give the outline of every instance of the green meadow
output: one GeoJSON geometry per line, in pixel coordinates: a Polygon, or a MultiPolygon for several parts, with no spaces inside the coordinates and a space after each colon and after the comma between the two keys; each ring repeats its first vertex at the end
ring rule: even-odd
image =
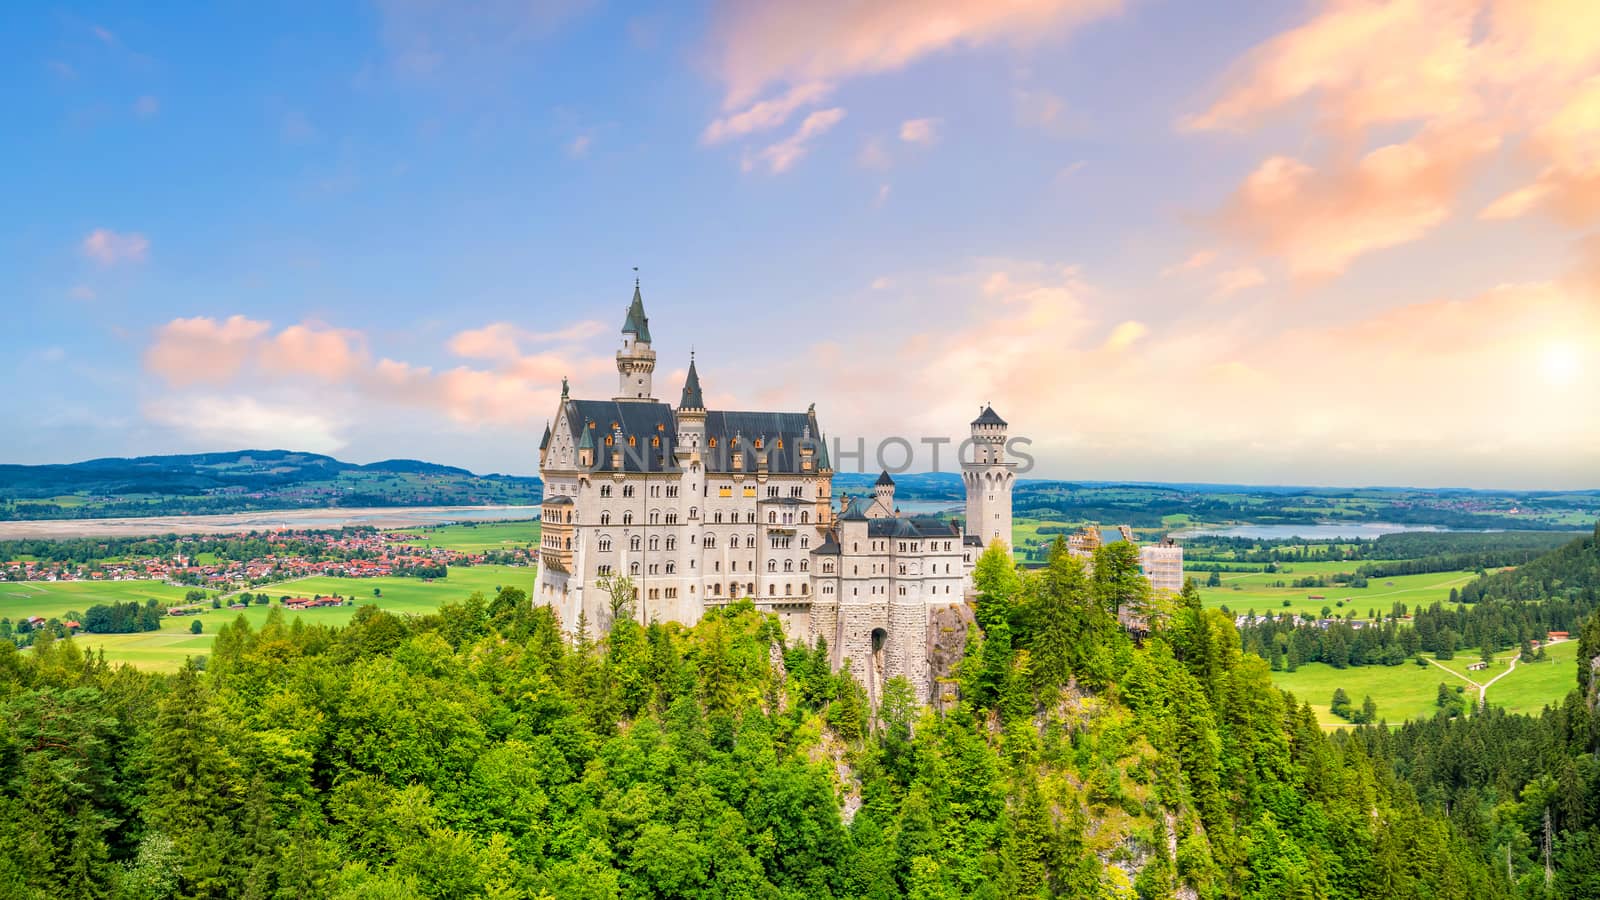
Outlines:
{"type": "Polygon", "coordinates": [[[141,580],[135,581],[15,582],[0,582],[0,618],[9,618],[14,622],[20,618],[37,615],[47,618],[59,618],[69,611],[81,612],[93,605],[133,601],[142,603],[151,598],[168,605],[180,604],[191,587],[169,585],[158,581],[141,580]]]}
{"type": "Polygon", "coordinates": [[[1403,603],[1411,610],[1425,608],[1435,602],[1448,603],[1451,588],[1461,588],[1476,576],[1470,571],[1430,573],[1371,579],[1364,588],[1333,584],[1327,587],[1273,587],[1279,581],[1291,584],[1298,578],[1352,571],[1360,563],[1342,562],[1309,562],[1283,566],[1277,573],[1221,573],[1221,587],[1205,587],[1204,580],[1210,573],[1193,573],[1207,608],[1225,608],[1238,615],[1252,610],[1258,614],[1291,612],[1299,614],[1319,615],[1324,605],[1340,616],[1353,610],[1359,618],[1366,618],[1370,610],[1386,615],[1395,603],[1403,603]]]}
{"type": "Polygon", "coordinates": [[[1558,704],[1576,684],[1576,640],[1547,646],[1547,660],[1530,663],[1518,663],[1508,674],[1507,667],[1518,651],[1500,652],[1487,670],[1471,671],[1466,667],[1480,658],[1473,650],[1459,650],[1454,659],[1419,667],[1410,662],[1399,666],[1371,666],[1336,669],[1323,663],[1309,663],[1292,672],[1273,672],[1273,682],[1313,707],[1321,724],[1334,728],[1350,724],[1329,711],[1334,690],[1343,688],[1358,708],[1367,696],[1373,697],[1380,718],[1394,725],[1409,719],[1431,717],[1436,711],[1437,687],[1442,682],[1463,689],[1464,704],[1476,708],[1480,686],[1501,675],[1487,690],[1487,702],[1511,712],[1537,714],[1544,706],[1558,704]]]}
{"type": "MultiPolygon", "coordinates": [[[[448,577],[429,581],[399,577],[349,578],[318,576],[287,581],[254,589],[251,593],[266,592],[272,599],[271,605],[252,604],[247,610],[209,609],[196,616],[166,617],[159,631],[108,635],[79,634],[73,641],[88,652],[104,651],[109,662],[125,662],[147,669],[172,672],[181,668],[186,657],[207,654],[217,629],[244,614],[253,627],[258,627],[283,596],[337,595],[353,598],[355,605],[286,612],[286,619],[333,626],[346,624],[362,604],[402,614],[425,614],[435,612],[442,603],[461,600],[478,591],[490,595],[500,586],[516,586],[532,594],[536,570],[532,567],[488,566],[450,567],[448,577]],[[190,632],[193,622],[200,621],[203,631],[198,636],[190,632]]],[[[110,591],[89,591],[79,591],[73,604],[59,609],[80,609],[112,599],[110,591]]],[[[75,586],[111,588],[120,585],[162,586],[152,582],[77,582],[75,586]]],[[[42,608],[24,613],[30,615],[60,615],[42,608]]],[[[143,599],[152,594],[136,592],[118,599],[143,599]]],[[[184,589],[178,587],[175,599],[181,601],[184,589]]],[[[0,592],[15,586],[0,584],[0,592]]]]}
{"type": "Polygon", "coordinates": [[[536,521],[465,523],[437,526],[391,529],[417,537],[414,543],[421,546],[433,546],[468,553],[536,547],[540,534],[540,522],[536,521]]]}

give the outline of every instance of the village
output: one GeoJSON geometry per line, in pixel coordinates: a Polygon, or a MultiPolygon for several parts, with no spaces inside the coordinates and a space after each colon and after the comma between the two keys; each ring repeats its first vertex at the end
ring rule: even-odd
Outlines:
{"type": "Polygon", "coordinates": [[[408,532],[347,529],[339,532],[284,531],[249,534],[245,543],[236,535],[202,535],[175,539],[176,553],[153,555],[134,554],[88,561],[59,562],[33,559],[18,559],[0,562],[0,581],[23,582],[122,581],[159,581],[175,585],[232,591],[289,579],[317,575],[357,578],[389,576],[443,577],[448,566],[469,566],[487,563],[532,564],[532,554],[520,548],[475,553],[424,545],[417,535],[408,532]],[[229,551],[242,545],[265,548],[239,560],[229,551]]]}

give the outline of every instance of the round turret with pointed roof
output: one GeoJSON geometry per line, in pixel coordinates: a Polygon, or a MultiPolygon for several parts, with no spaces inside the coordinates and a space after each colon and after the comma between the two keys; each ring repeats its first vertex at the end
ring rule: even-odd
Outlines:
{"type": "Polygon", "coordinates": [[[970,425],[975,426],[986,425],[1006,427],[1008,423],[1003,419],[993,410],[992,405],[986,404],[980,414],[970,425]]]}
{"type": "Polygon", "coordinates": [[[894,481],[887,471],[883,470],[875,483],[875,486],[887,486],[891,487],[895,485],[894,481]]]}

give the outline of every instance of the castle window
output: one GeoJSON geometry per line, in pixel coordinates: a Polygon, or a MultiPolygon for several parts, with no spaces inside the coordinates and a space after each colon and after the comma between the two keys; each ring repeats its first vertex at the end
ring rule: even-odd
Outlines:
{"type": "Polygon", "coordinates": [[[611,538],[608,536],[601,536],[598,541],[598,550],[601,552],[610,552],[611,548],[611,538]]]}
{"type": "Polygon", "coordinates": [[[775,524],[777,520],[776,512],[769,511],[769,524],[775,524]]]}
{"type": "Polygon", "coordinates": [[[755,449],[762,449],[763,445],[763,439],[758,437],[755,441],[754,445],[755,449]]]}
{"type": "Polygon", "coordinates": [[[636,446],[636,441],[635,436],[629,434],[628,439],[628,446],[632,447],[636,446]]]}
{"type": "Polygon", "coordinates": [[[809,559],[802,559],[800,562],[800,570],[803,572],[809,571],[809,559]]]}
{"type": "Polygon", "coordinates": [[[823,586],[822,593],[830,595],[834,593],[834,585],[830,584],[826,584],[823,586]]]}
{"type": "Polygon", "coordinates": [[[625,511],[623,514],[622,525],[631,525],[633,521],[633,515],[631,511],[625,511]]]}
{"type": "Polygon", "coordinates": [[[716,545],[715,535],[708,535],[705,538],[704,542],[704,547],[708,549],[714,549],[716,545]]]}
{"type": "Polygon", "coordinates": [[[808,536],[802,535],[800,539],[800,545],[801,549],[809,549],[809,540],[808,536]]]}
{"type": "Polygon", "coordinates": [[[675,550],[676,546],[676,538],[672,536],[668,536],[665,543],[665,549],[669,551],[675,550]]]}
{"type": "Polygon", "coordinates": [[[634,496],[634,485],[623,485],[622,496],[625,498],[630,498],[634,496]]]}
{"type": "Polygon", "coordinates": [[[664,432],[665,428],[665,424],[658,424],[657,427],[658,432],[664,432]]]}
{"type": "Polygon", "coordinates": [[[640,565],[637,561],[630,564],[630,575],[636,576],[640,574],[640,565]]]}
{"type": "Polygon", "coordinates": [[[609,525],[611,517],[609,511],[602,511],[600,518],[600,525],[609,525]]]}
{"type": "Polygon", "coordinates": [[[774,596],[776,593],[776,584],[769,584],[769,596],[774,596]]]}
{"type": "Polygon", "coordinates": [[[660,539],[656,536],[651,536],[649,540],[649,548],[652,552],[660,549],[659,545],[660,539]]]}
{"type": "Polygon", "coordinates": [[[782,450],[784,447],[783,441],[780,437],[776,442],[776,449],[782,450]]]}
{"type": "Polygon", "coordinates": [[[710,437],[708,444],[709,447],[715,449],[718,445],[718,439],[715,437],[710,437]]]}
{"type": "Polygon", "coordinates": [[[809,585],[803,582],[801,587],[801,591],[802,595],[809,595],[809,585]]]}
{"type": "Polygon", "coordinates": [[[697,520],[699,516],[697,507],[690,507],[688,518],[692,521],[697,520]]]}
{"type": "Polygon", "coordinates": [[[675,563],[670,561],[665,564],[666,574],[675,574],[675,563]]]}
{"type": "Polygon", "coordinates": [[[674,525],[678,523],[678,515],[676,511],[669,510],[666,514],[665,519],[667,525],[674,525]]]}
{"type": "Polygon", "coordinates": [[[637,535],[630,536],[630,550],[635,551],[639,551],[641,548],[641,538],[637,535]]]}
{"type": "Polygon", "coordinates": [[[613,446],[613,435],[607,435],[604,442],[606,446],[613,446]]]}
{"type": "Polygon", "coordinates": [[[776,560],[768,559],[767,569],[769,573],[776,572],[776,567],[777,563],[776,560]]]}
{"type": "Polygon", "coordinates": [[[603,564],[597,567],[597,576],[610,576],[612,573],[612,566],[603,564]]]}
{"type": "Polygon", "coordinates": [[[599,496],[603,498],[609,498],[611,495],[611,485],[607,484],[608,485],[600,485],[599,496]]]}
{"type": "Polygon", "coordinates": [[[794,563],[792,559],[784,560],[784,572],[792,572],[794,563]]]}

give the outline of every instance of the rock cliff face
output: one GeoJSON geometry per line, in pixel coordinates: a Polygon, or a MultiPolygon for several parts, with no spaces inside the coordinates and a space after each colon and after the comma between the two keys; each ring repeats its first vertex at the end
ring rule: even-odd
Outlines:
{"type": "Polygon", "coordinates": [[[930,701],[942,708],[951,708],[956,701],[955,668],[963,655],[969,626],[975,622],[972,610],[966,603],[952,603],[946,606],[933,608],[929,614],[927,657],[929,661],[931,683],[932,687],[930,701]]]}

